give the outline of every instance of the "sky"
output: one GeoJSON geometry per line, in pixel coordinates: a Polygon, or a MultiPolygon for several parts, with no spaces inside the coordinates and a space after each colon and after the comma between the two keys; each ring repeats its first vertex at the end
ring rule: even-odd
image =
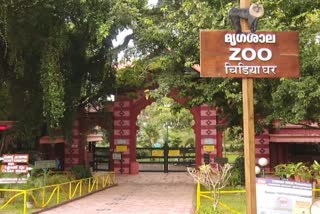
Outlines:
{"type": "MultiPolygon", "coordinates": [[[[132,31],[131,29],[126,29],[121,32],[120,32],[116,38],[117,39],[112,41],[114,47],[115,47],[123,43],[125,37],[133,32],[132,31]]],[[[148,0],[148,5],[150,6],[154,6],[156,5],[158,0],[148,0]]],[[[120,60],[123,56],[123,52],[119,54],[118,57],[120,60]]],[[[134,44],[131,42],[129,42],[129,46],[131,46],[134,44]]]]}

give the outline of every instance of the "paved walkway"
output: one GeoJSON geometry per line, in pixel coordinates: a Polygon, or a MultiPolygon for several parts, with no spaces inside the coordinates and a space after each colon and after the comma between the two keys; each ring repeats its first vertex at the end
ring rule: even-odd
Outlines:
{"type": "Polygon", "coordinates": [[[41,212],[43,214],[110,214],[108,213],[117,214],[194,214],[195,198],[195,191],[196,186],[191,177],[186,173],[140,173],[137,175],[116,175],[118,186],[113,187],[86,197],[47,211],[41,212]]]}

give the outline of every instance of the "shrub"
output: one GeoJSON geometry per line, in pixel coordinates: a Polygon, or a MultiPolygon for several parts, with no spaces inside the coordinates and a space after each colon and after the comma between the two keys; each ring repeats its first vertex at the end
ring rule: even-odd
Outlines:
{"type": "Polygon", "coordinates": [[[71,167],[70,172],[74,175],[76,179],[81,179],[88,178],[92,177],[92,174],[89,168],[85,166],[81,165],[76,165],[71,167]]]}
{"type": "Polygon", "coordinates": [[[236,158],[232,168],[231,171],[231,176],[229,181],[230,185],[234,186],[239,185],[244,185],[245,183],[245,174],[244,157],[242,156],[240,156],[236,158]]]}

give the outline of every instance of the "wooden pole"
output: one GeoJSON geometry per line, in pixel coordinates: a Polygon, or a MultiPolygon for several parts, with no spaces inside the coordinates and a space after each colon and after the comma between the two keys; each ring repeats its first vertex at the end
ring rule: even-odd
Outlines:
{"type": "MultiPolygon", "coordinates": [[[[256,199],[256,186],[255,163],[255,136],[254,119],[253,84],[253,78],[243,78],[242,81],[243,110],[243,118],[244,140],[244,146],[245,168],[245,176],[246,196],[247,214],[257,214],[256,199]]],[[[250,0],[240,0],[240,8],[246,8],[250,6],[250,0]]],[[[249,31],[248,23],[244,20],[241,20],[241,26],[243,32],[249,31]]]]}

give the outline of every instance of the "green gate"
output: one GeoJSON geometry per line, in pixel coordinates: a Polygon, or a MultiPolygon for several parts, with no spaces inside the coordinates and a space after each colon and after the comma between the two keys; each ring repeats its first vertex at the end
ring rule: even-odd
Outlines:
{"type": "Polygon", "coordinates": [[[152,148],[137,148],[137,155],[136,159],[139,164],[139,171],[142,172],[186,172],[188,167],[195,167],[195,148],[191,147],[183,148],[165,148],[167,147],[159,148],[152,148]]]}

